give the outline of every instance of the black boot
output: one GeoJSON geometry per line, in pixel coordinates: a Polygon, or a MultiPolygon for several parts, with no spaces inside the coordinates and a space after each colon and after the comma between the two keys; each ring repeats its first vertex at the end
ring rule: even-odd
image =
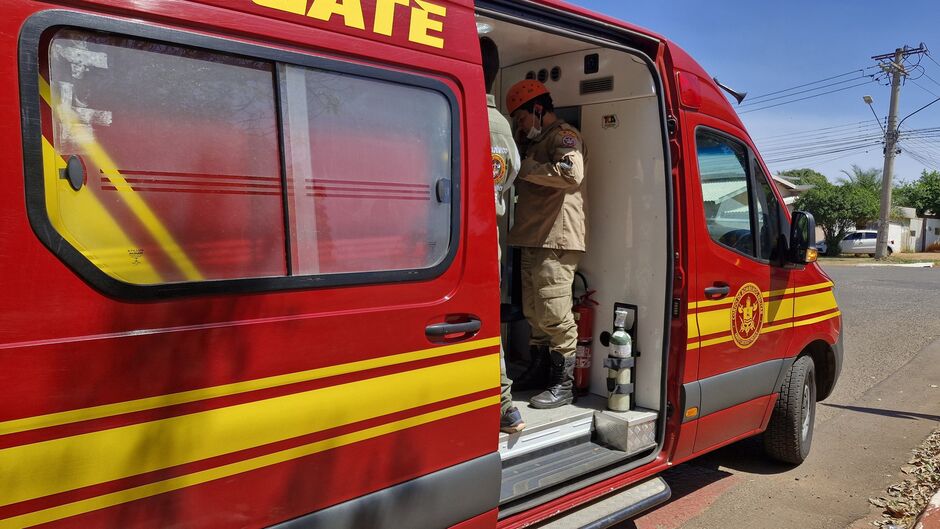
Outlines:
{"type": "Polygon", "coordinates": [[[550,364],[548,347],[531,345],[530,348],[530,365],[519,377],[513,380],[512,387],[512,391],[524,391],[536,389],[543,389],[549,385],[550,364]]]}
{"type": "Polygon", "coordinates": [[[557,351],[550,351],[551,368],[550,381],[551,385],[543,392],[530,399],[530,407],[541,409],[555,408],[574,402],[574,396],[572,391],[573,385],[573,374],[575,363],[575,356],[566,357],[557,351]]]}

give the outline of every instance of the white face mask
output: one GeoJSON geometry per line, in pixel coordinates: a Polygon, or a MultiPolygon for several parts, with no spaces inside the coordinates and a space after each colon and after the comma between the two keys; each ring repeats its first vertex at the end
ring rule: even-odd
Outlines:
{"type": "Polygon", "coordinates": [[[541,133],[543,128],[534,126],[527,131],[527,139],[532,140],[536,139],[541,133]]]}
{"type": "Polygon", "coordinates": [[[528,130],[527,135],[527,139],[532,140],[536,139],[542,132],[542,113],[534,115],[536,116],[535,122],[532,127],[528,130]]]}

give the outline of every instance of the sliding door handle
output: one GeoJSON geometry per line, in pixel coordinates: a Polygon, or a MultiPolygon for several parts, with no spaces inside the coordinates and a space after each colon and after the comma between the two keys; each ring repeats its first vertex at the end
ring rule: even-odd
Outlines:
{"type": "Polygon", "coordinates": [[[469,334],[478,332],[482,326],[482,322],[478,319],[473,318],[467,321],[454,323],[437,323],[426,326],[425,332],[428,337],[440,338],[448,335],[464,333],[469,334]]]}

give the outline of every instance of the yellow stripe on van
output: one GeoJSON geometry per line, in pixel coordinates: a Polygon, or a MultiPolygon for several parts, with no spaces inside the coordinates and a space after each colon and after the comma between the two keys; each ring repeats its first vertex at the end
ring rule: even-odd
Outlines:
{"type": "Polygon", "coordinates": [[[499,404],[499,396],[493,396],[456,406],[416,416],[301,446],[222,466],[186,475],[38,511],[0,521],[0,529],[11,529],[34,526],[137,500],[254,470],[369,439],[499,404]]]}
{"type": "Polygon", "coordinates": [[[793,290],[797,293],[799,293],[826,288],[830,288],[834,286],[832,282],[825,282],[823,283],[815,284],[802,287],[798,287],[793,290]]]}
{"type": "Polygon", "coordinates": [[[716,310],[707,312],[701,312],[697,314],[700,336],[706,336],[718,333],[727,332],[731,330],[731,322],[728,310],[716,310]]]}
{"type": "Polygon", "coordinates": [[[299,393],[164,419],[8,448],[0,450],[0,467],[8,479],[0,480],[0,504],[6,505],[219,456],[406,410],[498,387],[498,353],[299,393]]]}
{"type": "Polygon", "coordinates": [[[791,319],[793,316],[794,298],[786,298],[768,302],[765,301],[764,308],[763,322],[765,326],[774,324],[781,321],[791,319]]]}
{"type": "MultiPolygon", "coordinates": [[[[192,281],[202,280],[203,276],[176,241],[173,236],[147,204],[131,187],[117,169],[116,165],[100,144],[86,134],[72,134],[81,144],[92,163],[99,168],[115,187],[123,202],[140,221],[145,228],[150,233],[187,280],[192,281]]],[[[62,125],[70,130],[78,124],[77,117],[68,107],[53,104],[50,87],[44,78],[40,77],[40,94],[53,110],[62,125]]],[[[76,191],[70,188],[66,189],[56,186],[59,195],[85,195],[93,193],[76,191]]],[[[78,209],[68,212],[80,217],[95,216],[98,210],[92,209],[88,211],[78,209]]],[[[65,226],[55,226],[60,233],[65,226]]],[[[64,215],[67,211],[60,211],[59,215],[64,215]]],[[[125,279],[120,276],[113,276],[119,279],[125,279]]],[[[72,207],[80,206],[73,203],[72,207]]],[[[47,184],[47,199],[49,192],[47,184]]],[[[102,262],[99,255],[98,262],[102,262]]],[[[106,268],[113,270],[113,266],[106,268]]]]}
{"type": "Polygon", "coordinates": [[[813,318],[796,322],[793,327],[797,327],[809,325],[835,318],[841,315],[841,311],[836,311],[836,312],[813,318]]]}
{"type": "Polygon", "coordinates": [[[293,384],[383,367],[387,367],[415,361],[436,358],[499,345],[500,337],[495,337],[451,345],[336,365],[299,372],[170,394],[26,418],[0,422],[0,435],[7,434],[154,409],[293,384]]]}
{"type": "Polygon", "coordinates": [[[794,317],[801,317],[817,313],[828,311],[837,308],[837,304],[832,291],[826,291],[817,294],[813,294],[796,298],[795,299],[794,317]]]}
{"type": "Polygon", "coordinates": [[[692,339],[696,338],[700,335],[698,325],[697,314],[689,314],[687,317],[687,339],[691,340],[692,339]]]}

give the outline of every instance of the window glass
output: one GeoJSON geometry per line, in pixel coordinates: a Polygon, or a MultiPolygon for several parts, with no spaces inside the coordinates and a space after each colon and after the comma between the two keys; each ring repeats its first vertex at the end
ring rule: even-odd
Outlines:
{"type": "Polygon", "coordinates": [[[842,240],[849,240],[849,241],[858,239],[860,234],[856,232],[849,234],[842,240]]]}
{"type": "Polygon", "coordinates": [[[764,173],[759,165],[755,165],[755,175],[758,186],[758,200],[756,205],[757,213],[757,223],[759,238],[759,258],[774,261],[780,259],[782,250],[780,238],[781,234],[780,225],[782,217],[779,202],[764,173]]]}
{"type": "Polygon", "coordinates": [[[59,30],[49,44],[44,115],[51,116],[51,130],[44,129],[44,161],[47,211],[55,229],[90,261],[112,277],[132,284],[147,284],[286,275],[287,265],[273,65],[266,62],[148,41],[73,30],[59,30]],[[85,184],[77,190],[59,172],[73,155],[85,167],[85,184]]]}
{"type": "Polygon", "coordinates": [[[865,235],[865,239],[877,239],[877,233],[867,232],[863,235],[865,235]]]}
{"type": "Polygon", "coordinates": [[[286,95],[283,104],[287,143],[288,204],[293,266],[297,274],[324,274],[426,268],[443,261],[449,246],[451,205],[447,196],[439,196],[438,187],[450,190],[452,116],[448,100],[440,93],[429,89],[308,68],[279,65],[279,76],[286,95]]]}
{"type": "Polygon", "coordinates": [[[747,168],[747,154],[743,145],[700,130],[697,134],[697,154],[706,221],[709,233],[713,240],[730,248],[748,255],[755,255],[750,218],[747,168]]]}

